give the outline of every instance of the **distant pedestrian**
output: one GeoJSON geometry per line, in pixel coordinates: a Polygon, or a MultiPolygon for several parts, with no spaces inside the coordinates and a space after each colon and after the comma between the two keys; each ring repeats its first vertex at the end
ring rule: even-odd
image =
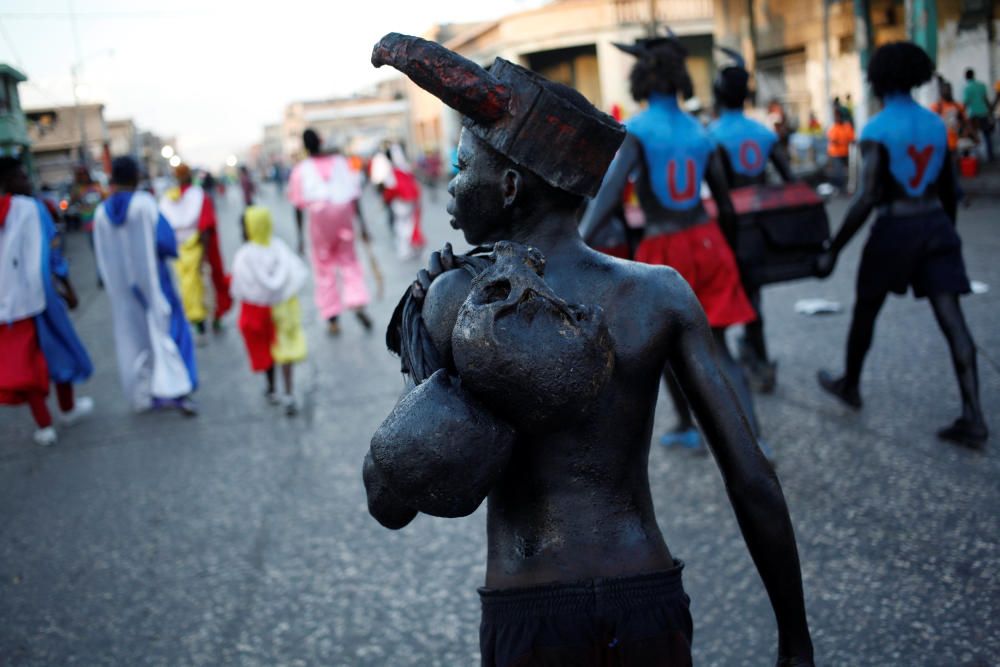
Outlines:
{"type": "Polygon", "coordinates": [[[246,165],[240,165],[239,170],[239,180],[245,207],[252,206],[256,195],[256,187],[252,178],[246,165]]]}
{"type": "Polygon", "coordinates": [[[850,147],[856,138],[853,126],[845,119],[840,109],[835,107],[833,111],[834,122],[829,129],[827,135],[828,142],[827,149],[831,164],[831,179],[835,187],[842,193],[846,190],[847,181],[849,170],[849,159],[850,147]]]}
{"type": "Polygon", "coordinates": [[[122,388],[132,409],[138,411],[163,407],[175,407],[189,416],[197,413],[190,396],[198,384],[193,339],[167,261],[177,257],[177,244],[173,229],[158,210],[155,198],[151,194],[137,189],[140,168],[132,157],[122,156],[112,160],[111,186],[113,194],[98,208],[95,218],[95,245],[99,269],[110,301],[114,339],[122,388]]]}
{"type": "Polygon", "coordinates": [[[985,84],[975,79],[974,69],[970,68],[965,71],[966,85],[963,92],[963,102],[974,131],[981,136],[986,148],[987,160],[992,163],[994,157],[992,142],[993,120],[991,116],[991,106],[985,84]]]}
{"type": "Polygon", "coordinates": [[[205,287],[201,272],[202,261],[209,263],[215,294],[214,327],[217,331],[221,329],[221,317],[232,307],[232,300],[229,294],[229,278],[225,273],[219,246],[216,215],[213,203],[201,187],[192,184],[190,168],[181,163],[175,170],[178,186],[168,191],[159,202],[160,209],[174,231],[178,248],[178,258],[176,264],[185,314],[197,332],[200,344],[205,341],[206,321],[208,314],[205,302],[205,287]]]}
{"type": "Polygon", "coordinates": [[[397,143],[392,143],[381,156],[372,157],[371,179],[380,189],[384,200],[391,208],[397,255],[400,259],[410,259],[416,257],[425,243],[421,225],[421,188],[406,157],[403,147],[397,143]]]}
{"type": "Polygon", "coordinates": [[[362,241],[368,243],[368,233],[360,208],[360,175],[352,170],[346,158],[338,153],[323,154],[319,134],[308,128],[303,134],[303,143],[309,156],[294,167],[288,184],[288,197],[296,210],[307,212],[316,304],[322,317],[327,320],[329,333],[336,335],[340,332],[339,317],[344,310],[352,310],[364,328],[370,331],[373,325],[365,309],[370,299],[355,246],[355,220],[356,218],[362,241]]]}
{"type": "Polygon", "coordinates": [[[293,390],[293,364],[303,361],[307,354],[306,340],[301,324],[300,306],[297,295],[305,284],[308,274],[306,264],[280,239],[272,236],[272,218],[267,208],[252,205],[243,214],[244,243],[237,252],[233,264],[232,294],[241,302],[239,325],[247,350],[252,371],[266,373],[266,396],[269,402],[283,405],[288,416],[295,415],[298,409],[293,390]],[[285,392],[282,398],[277,394],[275,384],[275,366],[281,366],[285,392]]]}
{"type": "Polygon", "coordinates": [[[11,405],[27,404],[37,425],[33,440],[44,447],[57,442],[57,434],[46,401],[51,381],[55,385],[62,423],[70,424],[93,412],[93,401],[87,397],[74,397],[73,384],[86,380],[93,372],[91,361],[71,322],[57,284],[65,291],[70,306],[75,307],[76,299],[69,281],[67,265],[55,243],[56,231],[52,220],[44,206],[30,196],[30,185],[19,160],[4,156],[0,160],[0,360],[0,404],[11,405]]]}
{"type": "Polygon", "coordinates": [[[939,100],[930,105],[931,110],[944,121],[947,132],[947,142],[948,150],[954,154],[957,150],[959,139],[967,129],[967,120],[964,105],[954,100],[951,83],[938,76],[939,100]]]}

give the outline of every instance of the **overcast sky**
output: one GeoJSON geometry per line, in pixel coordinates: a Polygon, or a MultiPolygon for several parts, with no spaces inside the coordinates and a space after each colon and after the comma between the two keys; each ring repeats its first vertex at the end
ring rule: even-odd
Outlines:
{"type": "Polygon", "coordinates": [[[25,107],[72,103],[71,66],[78,62],[82,101],[104,101],[106,119],[132,117],[141,128],[177,138],[180,155],[189,162],[213,166],[259,140],[263,124],[279,121],[288,101],[349,94],[389,75],[393,70],[373,70],[369,61],[372,45],[387,31],[420,34],[436,23],[486,20],[546,3],[541,0],[393,0],[279,1],[223,0],[160,2],[145,0],[1,0],[0,5],[0,62],[14,64],[30,78],[20,89],[25,107]],[[76,15],[77,40],[74,36],[72,14],[76,15]]]}

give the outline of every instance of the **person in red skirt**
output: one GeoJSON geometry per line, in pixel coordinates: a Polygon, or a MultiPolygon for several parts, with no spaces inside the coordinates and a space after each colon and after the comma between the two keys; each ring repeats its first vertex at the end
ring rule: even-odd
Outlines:
{"type": "Polygon", "coordinates": [[[265,373],[267,382],[266,396],[271,403],[283,405],[288,416],[295,415],[298,409],[293,390],[293,364],[306,359],[307,349],[297,294],[304,286],[309,271],[305,264],[281,239],[272,237],[272,221],[270,213],[264,206],[250,206],[244,213],[244,243],[234,257],[231,289],[234,297],[241,301],[239,325],[247,350],[252,371],[265,373]],[[285,391],[282,397],[277,394],[275,384],[275,366],[281,366],[285,391]]]}
{"type": "Polygon", "coordinates": [[[0,404],[13,405],[28,404],[37,426],[33,439],[38,445],[49,446],[58,440],[52,416],[46,403],[50,382],[55,384],[62,423],[69,425],[93,411],[93,401],[87,397],[74,397],[73,384],[88,379],[93,369],[88,355],[76,333],[56,286],[57,281],[70,303],[75,305],[75,295],[68,281],[68,267],[57,247],[55,226],[44,205],[32,198],[27,178],[19,162],[13,157],[0,158],[0,359],[0,404]]]}
{"type": "MultiPolygon", "coordinates": [[[[675,36],[638,39],[634,45],[615,45],[638,59],[630,74],[631,93],[636,101],[648,101],[648,108],[630,118],[626,125],[628,133],[605,177],[601,189],[584,214],[580,231],[589,244],[611,220],[631,175],[636,172],[635,188],[646,219],[645,236],[635,251],[635,260],[643,263],[670,266],[679,272],[694,290],[712,328],[722,368],[750,420],[756,436],[759,432],[747,380],[725,343],[725,331],[728,327],[753,321],[757,317],[743,289],[731,245],[735,241],[737,219],[729,195],[723,163],[713,140],[697,120],[680,108],[677,95],[691,96],[692,84],[685,65],[686,51],[675,36]],[[702,202],[701,185],[706,182],[718,209],[718,221],[709,216],[702,202]]],[[[678,411],[678,425],[661,439],[661,444],[701,448],[701,441],[682,392],[669,367],[664,370],[664,378],[678,411]]]]}

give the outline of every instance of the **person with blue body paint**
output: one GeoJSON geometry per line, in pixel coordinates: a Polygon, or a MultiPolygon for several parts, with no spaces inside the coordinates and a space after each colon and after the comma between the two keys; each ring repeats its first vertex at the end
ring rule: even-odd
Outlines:
{"type": "MultiPolygon", "coordinates": [[[[787,183],[794,180],[785,154],[775,132],[744,114],[743,108],[749,93],[749,76],[743,57],[736,51],[723,47],[717,47],[733,59],[733,63],[721,69],[713,84],[713,89],[720,116],[708,126],[709,132],[720,148],[722,160],[730,188],[767,184],[767,164],[772,164],[783,181],[787,183]]],[[[756,320],[746,323],[740,345],[740,358],[749,372],[752,383],[764,393],[773,393],[776,382],[776,364],[770,360],[764,336],[760,286],[751,283],[744,277],[743,286],[757,315],[756,320]]]]}
{"type": "Polygon", "coordinates": [[[175,286],[168,259],[178,257],[174,231],[159,211],[154,196],[136,189],[139,179],[139,166],[132,157],[122,156],[112,160],[111,182],[114,193],[98,207],[95,217],[94,237],[99,269],[110,301],[116,353],[122,387],[132,409],[138,411],[154,408],[174,408],[191,417],[198,412],[189,395],[197,388],[198,380],[192,333],[175,286]]]}
{"type": "MultiPolygon", "coordinates": [[[[628,132],[596,195],[582,218],[580,232],[591,245],[603,227],[611,222],[630,176],[634,176],[636,192],[646,219],[645,236],[635,251],[636,262],[671,266],[689,283],[704,310],[713,333],[721,367],[739,399],[756,436],[760,434],[746,377],[726,345],[725,331],[729,326],[751,322],[757,318],[742,286],[732,248],[735,244],[737,219],[729,194],[722,154],[706,129],[680,107],[677,95],[692,96],[692,84],[685,65],[686,51],[675,36],[638,39],[634,45],[615,45],[638,59],[630,74],[631,93],[636,101],[648,100],[648,108],[632,117],[626,124],[628,132]],[[710,217],[702,203],[701,182],[706,182],[718,209],[718,221],[710,217]]],[[[684,395],[669,365],[664,371],[664,381],[674,401],[678,424],[661,438],[661,444],[701,450],[703,446],[684,395]]],[[[762,449],[770,459],[770,451],[762,441],[762,449]]]]}
{"type": "Polygon", "coordinates": [[[859,387],[863,363],[872,340],[876,318],[889,292],[904,294],[911,287],[916,298],[927,298],[949,346],[961,394],[962,415],[937,435],[942,439],[976,449],[983,447],[989,435],[980,404],[975,346],[959,304],[959,296],[971,292],[956,228],[957,203],[955,175],[950,166],[946,126],[938,116],[918,104],[911,96],[912,89],[931,80],[935,65],[923,50],[910,42],[896,42],[879,47],[869,63],[868,78],[874,92],[883,102],[883,110],[872,118],[861,134],[862,171],[859,190],[828,250],[817,259],[816,273],[822,278],[831,274],[839,254],[876,208],[878,215],[862,255],[856,286],[856,300],[848,339],[845,373],[838,378],[823,369],[817,374],[821,387],[855,410],[863,407],[859,387]]]}

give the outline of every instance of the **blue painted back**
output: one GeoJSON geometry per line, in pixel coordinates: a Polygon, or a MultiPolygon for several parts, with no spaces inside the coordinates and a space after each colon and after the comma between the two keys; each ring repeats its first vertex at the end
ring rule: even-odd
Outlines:
{"type": "Polygon", "coordinates": [[[741,110],[722,110],[720,117],[709,125],[708,129],[711,137],[724,149],[735,173],[749,177],[755,177],[764,172],[772,149],[778,138],[776,134],[762,124],[745,116],[741,110]]]}
{"type": "Polygon", "coordinates": [[[662,205],[669,210],[689,210],[700,204],[700,187],[714,144],[707,132],[693,117],[681,110],[674,96],[653,95],[650,100],[648,109],[630,119],[626,124],[628,131],[638,139],[643,147],[651,188],[662,205]]]}
{"type": "Polygon", "coordinates": [[[947,147],[947,137],[945,124],[936,114],[920,106],[908,95],[895,95],[886,98],[883,110],[874,116],[861,133],[861,141],[874,141],[884,146],[888,152],[890,173],[909,196],[921,196],[930,184],[936,181],[943,166],[947,147]]]}

